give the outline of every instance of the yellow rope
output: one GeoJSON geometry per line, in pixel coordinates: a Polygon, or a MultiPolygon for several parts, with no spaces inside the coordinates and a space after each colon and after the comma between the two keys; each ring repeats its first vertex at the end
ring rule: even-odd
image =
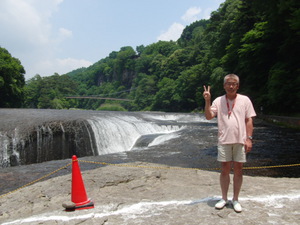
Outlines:
{"type": "Polygon", "coordinates": [[[103,162],[97,162],[91,161],[79,160],[79,162],[89,163],[96,164],[106,165],[122,167],[142,168],[155,169],[176,169],[181,170],[179,169],[188,170],[220,170],[217,168],[209,168],[205,169],[195,168],[190,168],[172,167],[168,167],[150,166],[135,165],[121,164],[115,164],[103,162]]]}
{"type": "Polygon", "coordinates": [[[33,181],[18,188],[5,194],[1,195],[0,194],[0,198],[4,197],[10,194],[22,189],[35,183],[42,180],[43,179],[52,175],[63,169],[64,169],[71,165],[73,163],[70,163],[66,165],[46,175],[33,181]]]}
{"type": "MultiPolygon", "coordinates": [[[[121,164],[117,164],[102,162],[98,162],[81,160],[77,160],[77,161],[85,163],[89,163],[96,164],[106,165],[122,167],[142,168],[151,169],[167,169],[186,170],[214,170],[212,171],[220,170],[220,168],[189,168],[173,167],[169,167],[149,166],[135,165],[121,164]]],[[[10,194],[22,189],[35,183],[58,172],[59,171],[66,168],[72,164],[72,162],[68,164],[44,176],[40,178],[22,186],[14,190],[2,195],[0,195],[0,198],[4,197],[10,194]]],[[[247,170],[254,169],[263,169],[276,168],[289,167],[300,166],[300,164],[291,164],[287,165],[268,166],[252,167],[244,167],[243,169],[247,170]]]]}
{"type": "MultiPolygon", "coordinates": [[[[222,170],[219,168],[191,168],[173,167],[163,167],[147,166],[137,165],[119,164],[115,164],[103,162],[95,162],[93,161],[77,160],[81,162],[88,163],[97,164],[114,166],[123,167],[129,167],[140,168],[159,169],[176,169],[181,170],[179,169],[188,170],[214,170],[212,171],[218,170],[222,170]]],[[[244,167],[242,168],[246,170],[257,169],[264,169],[286,167],[300,166],[300,164],[288,164],[290,165],[285,165],[269,166],[251,167],[244,167]]]]}
{"type": "Polygon", "coordinates": [[[247,170],[248,168],[249,170],[252,169],[263,169],[276,168],[289,167],[300,166],[300,164],[290,164],[286,165],[282,165],[268,166],[252,167],[246,167],[242,168],[247,170]]]}

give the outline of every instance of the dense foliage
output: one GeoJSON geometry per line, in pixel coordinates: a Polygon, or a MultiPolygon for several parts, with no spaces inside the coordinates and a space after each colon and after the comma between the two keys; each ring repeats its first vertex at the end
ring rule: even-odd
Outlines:
{"type": "Polygon", "coordinates": [[[81,68],[64,75],[55,75],[48,77],[42,77],[38,75],[28,81],[25,88],[26,94],[25,106],[36,108],[69,108],[129,110],[151,110],[188,112],[203,107],[204,101],[202,97],[203,85],[211,85],[213,98],[224,93],[222,85],[224,76],[228,73],[237,73],[241,79],[240,93],[249,95],[258,111],[262,105],[266,113],[293,114],[299,113],[300,95],[300,71],[299,67],[300,49],[300,9],[298,0],[226,0],[217,11],[213,12],[209,20],[196,21],[185,28],[180,38],[176,41],[161,41],[145,46],[141,45],[134,49],[129,46],[123,47],[118,51],[114,51],[104,58],[87,68],[81,68]],[[66,99],[65,96],[100,96],[105,97],[130,99],[133,101],[119,101],[92,99],[66,99]]]}
{"type": "Polygon", "coordinates": [[[24,99],[23,90],[25,83],[24,75],[25,71],[19,60],[11,56],[9,52],[5,49],[0,47],[0,107],[6,107],[4,108],[13,107],[20,107],[24,99]]]}

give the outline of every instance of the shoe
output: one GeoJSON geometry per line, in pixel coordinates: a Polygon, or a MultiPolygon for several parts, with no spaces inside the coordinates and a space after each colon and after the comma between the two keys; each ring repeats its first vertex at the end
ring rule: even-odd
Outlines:
{"type": "Polygon", "coordinates": [[[217,204],[216,202],[215,208],[218,209],[222,209],[227,205],[228,201],[226,201],[223,199],[221,199],[217,204]]]}
{"type": "Polygon", "coordinates": [[[242,208],[240,203],[237,201],[233,201],[233,205],[234,211],[238,213],[242,212],[242,208]]]}

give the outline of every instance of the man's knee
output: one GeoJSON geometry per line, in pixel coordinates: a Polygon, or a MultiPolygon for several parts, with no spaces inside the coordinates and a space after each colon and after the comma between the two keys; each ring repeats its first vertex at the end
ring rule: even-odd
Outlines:
{"type": "Polygon", "coordinates": [[[243,163],[235,162],[234,163],[234,174],[237,175],[242,175],[243,173],[243,163]]]}
{"type": "Polygon", "coordinates": [[[231,170],[231,162],[222,162],[221,166],[222,164],[221,173],[223,175],[229,175],[231,170]]]}

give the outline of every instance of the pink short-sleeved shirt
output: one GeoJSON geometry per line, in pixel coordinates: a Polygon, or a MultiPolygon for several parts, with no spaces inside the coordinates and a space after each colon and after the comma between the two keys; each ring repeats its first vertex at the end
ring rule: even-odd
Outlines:
{"type": "Polygon", "coordinates": [[[229,101],[229,109],[232,111],[229,117],[227,104],[226,95],[221,96],[215,99],[212,104],[211,109],[213,113],[217,116],[218,124],[218,140],[219,144],[234,144],[239,143],[244,144],[246,140],[247,136],[246,131],[246,124],[245,120],[248,118],[255,117],[256,114],[251,101],[246,95],[237,94],[235,101],[229,101]],[[234,107],[232,108],[233,103],[234,107]]]}

